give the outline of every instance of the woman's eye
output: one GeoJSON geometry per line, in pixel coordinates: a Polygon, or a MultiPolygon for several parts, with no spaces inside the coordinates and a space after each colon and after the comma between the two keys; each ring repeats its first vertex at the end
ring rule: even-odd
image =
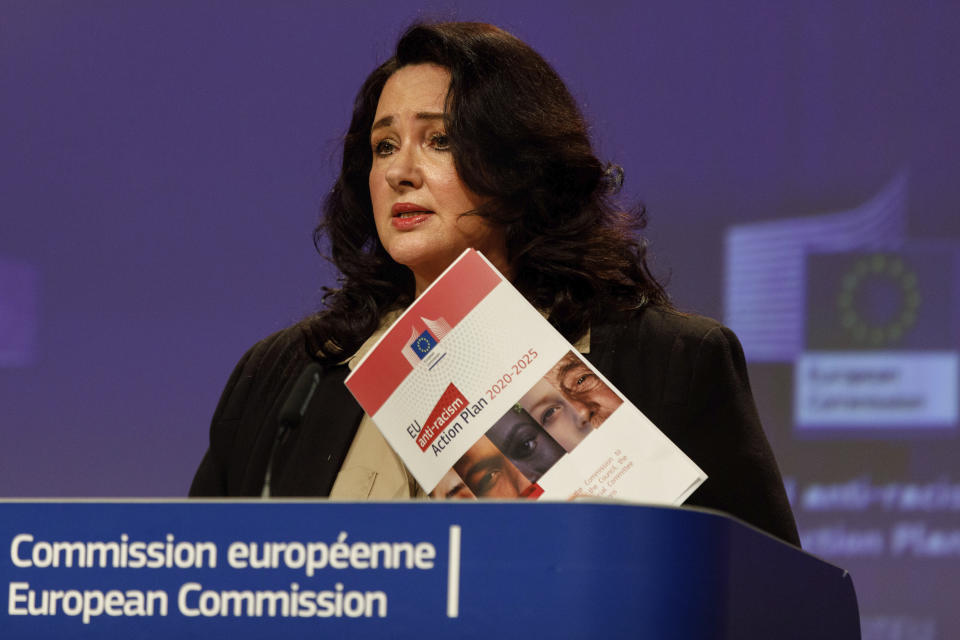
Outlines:
{"type": "Polygon", "coordinates": [[[376,155],[381,156],[386,156],[391,154],[395,151],[395,147],[391,141],[386,139],[375,143],[374,146],[374,151],[376,155]]]}
{"type": "Polygon", "coordinates": [[[559,406],[554,405],[554,406],[549,407],[542,412],[540,420],[542,426],[546,427],[554,421],[558,416],[560,410],[559,406]]]}
{"type": "Polygon", "coordinates": [[[501,472],[500,468],[493,468],[483,474],[478,484],[478,490],[480,494],[486,494],[490,492],[500,479],[501,472]]]}
{"type": "Polygon", "coordinates": [[[442,151],[449,150],[450,146],[449,138],[446,134],[436,133],[431,136],[430,141],[431,145],[435,150],[442,151]]]}
{"type": "Polygon", "coordinates": [[[583,389],[591,389],[597,384],[598,380],[594,374],[590,373],[584,373],[574,378],[574,384],[570,387],[572,390],[583,389]]]}
{"type": "Polygon", "coordinates": [[[537,441],[535,437],[527,437],[517,440],[510,448],[513,459],[522,460],[533,455],[537,447],[537,441]]]}

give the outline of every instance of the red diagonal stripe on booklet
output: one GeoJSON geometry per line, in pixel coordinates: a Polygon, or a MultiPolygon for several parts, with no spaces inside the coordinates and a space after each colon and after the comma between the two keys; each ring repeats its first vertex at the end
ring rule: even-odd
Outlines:
{"type": "Polygon", "coordinates": [[[424,452],[442,432],[447,423],[458,415],[468,404],[466,399],[453,383],[450,383],[426,420],[417,438],[417,444],[424,452]]]}
{"type": "Polygon", "coordinates": [[[422,346],[429,349],[431,341],[442,340],[442,336],[456,325],[501,282],[501,277],[475,250],[469,250],[462,255],[403,315],[362,363],[346,379],[347,386],[369,416],[373,416],[411,371],[418,357],[417,352],[422,346]],[[442,319],[440,336],[432,322],[425,326],[423,319],[430,321],[442,319]]]}

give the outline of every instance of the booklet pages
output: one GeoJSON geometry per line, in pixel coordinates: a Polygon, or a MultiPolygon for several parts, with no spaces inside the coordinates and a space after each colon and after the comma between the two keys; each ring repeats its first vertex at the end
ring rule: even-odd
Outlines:
{"type": "Polygon", "coordinates": [[[605,496],[657,504],[680,504],[706,479],[706,475],[588,363],[510,283],[503,278],[481,254],[469,249],[408,308],[346,379],[347,386],[424,489],[434,498],[513,497],[565,500],[580,496],[605,496]]]}

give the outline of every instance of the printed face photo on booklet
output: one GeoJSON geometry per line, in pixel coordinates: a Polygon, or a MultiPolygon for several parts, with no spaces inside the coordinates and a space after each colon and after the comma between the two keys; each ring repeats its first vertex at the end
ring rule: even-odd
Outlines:
{"type": "Polygon", "coordinates": [[[454,464],[454,469],[470,489],[477,497],[514,498],[532,497],[537,493],[536,486],[527,479],[513,463],[509,461],[485,434],[454,464]]]}
{"type": "Polygon", "coordinates": [[[519,497],[534,498],[542,492],[536,483],[565,453],[564,449],[554,440],[518,405],[514,405],[457,461],[429,494],[433,499],[474,499],[478,497],[519,497]]]}
{"type": "Polygon", "coordinates": [[[519,405],[515,405],[506,413],[487,431],[486,435],[497,447],[523,474],[531,482],[535,482],[565,454],[563,447],[555,440],[519,405]]]}
{"type": "Polygon", "coordinates": [[[434,499],[476,499],[476,496],[464,482],[454,469],[450,468],[433,490],[428,495],[434,499]]]}
{"type": "Polygon", "coordinates": [[[566,354],[524,395],[522,399],[495,422],[480,439],[456,463],[429,495],[437,499],[467,499],[481,497],[536,497],[541,491],[537,483],[542,476],[594,429],[598,428],[623,401],[571,350],[566,354]]]}
{"type": "Polygon", "coordinates": [[[548,372],[547,379],[558,388],[564,396],[581,414],[586,415],[587,421],[596,429],[624,402],[622,398],[601,380],[599,376],[575,353],[571,350],[548,372]]]}
{"type": "Polygon", "coordinates": [[[558,361],[545,376],[532,387],[520,400],[520,404],[548,434],[558,442],[567,452],[571,452],[592,430],[599,427],[614,410],[622,404],[622,399],[601,380],[572,350],[558,361]]]}

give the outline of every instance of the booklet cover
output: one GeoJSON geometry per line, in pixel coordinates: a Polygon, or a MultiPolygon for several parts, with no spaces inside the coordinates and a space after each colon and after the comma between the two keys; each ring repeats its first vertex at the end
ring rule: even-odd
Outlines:
{"type": "Polygon", "coordinates": [[[705,474],[575,350],[480,253],[468,249],[401,315],[345,380],[347,386],[424,489],[434,498],[511,497],[564,500],[580,496],[605,496],[656,504],[680,505],[706,478],[705,474]]]}

